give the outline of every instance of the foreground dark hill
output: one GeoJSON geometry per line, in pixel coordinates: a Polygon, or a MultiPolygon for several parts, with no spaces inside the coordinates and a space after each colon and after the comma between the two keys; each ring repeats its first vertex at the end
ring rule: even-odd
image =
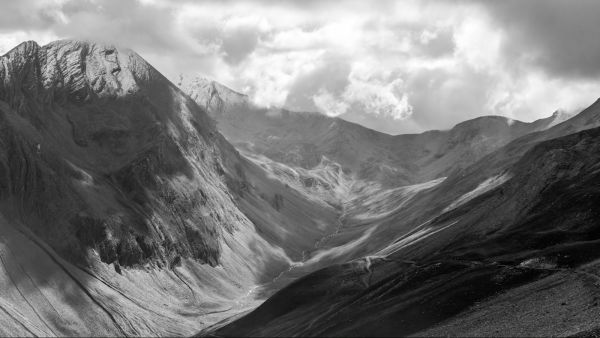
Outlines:
{"type": "Polygon", "coordinates": [[[318,165],[324,156],[342,166],[344,170],[359,179],[383,182],[385,186],[398,186],[419,183],[449,175],[472,164],[483,156],[517,138],[531,132],[543,130],[563,120],[565,115],[557,113],[547,118],[530,123],[526,123],[497,116],[486,116],[463,122],[447,131],[429,131],[421,134],[401,135],[393,136],[375,131],[338,118],[331,118],[321,114],[292,112],[282,109],[263,109],[253,106],[249,98],[215,82],[199,78],[189,79],[185,78],[179,84],[199,105],[206,107],[209,113],[217,122],[219,130],[237,147],[265,155],[274,161],[305,168],[311,168],[318,165]]]}
{"type": "MultiPolygon", "coordinates": [[[[254,336],[354,336],[507,335],[540,336],[598,332],[600,266],[597,262],[600,245],[599,215],[595,206],[599,203],[600,128],[544,141],[557,134],[582,127],[581,120],[592,123],[597,117],[595,104],[575,118],[546,132],[524,137],[491,154],[490,158],[504,155],[512,149],[519,148],[500,170],[500,176],[479,183],[451,203],[436,202],[437,206],[422,211],[436,217],[400,233],[391,245],[364,258],[326,268],[302,278],[280,291],[251,313],[213,332],[225,336],[249,335],[254,336]]],[[[451,178],[415,200],[414,204],[434,201],[435,194],[457,192],[456,179],[451,178]]],[[[486,158],[472,168],[486,168],[486,158]]],[[[488,173],[495,164],[487,161],[488,173]]],[[[411,222],[405,218],[395,222],[411,222]]]]}
{"type": "Polygon", "coordinates": [[[248,306],[245,299],[255,286],[270,281],[334,228],[339,213],[335,206],[317,198],[307,200],[304,194],[268,177],[261,168],[246,160],[221,136],[204,110],[133,51],[95,43],[65,40],[41,46],[33,42],[23,43],[0,58],[0,302],[0,335],[185,335],[196,331],[230,312],[234,314],[248,306]]]}

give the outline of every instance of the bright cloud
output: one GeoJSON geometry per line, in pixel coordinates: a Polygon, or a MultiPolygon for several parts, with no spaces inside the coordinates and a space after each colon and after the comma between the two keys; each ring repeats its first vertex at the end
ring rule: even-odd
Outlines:
{"type": "Polygon", "coordinates": [[[317,95],[313,96],[313,100],[315,105],[323,112],[327,115],[333,117],[339,116],[345,114],[349,108],[349,104],[343,100],[335,97],[324,89],[320,89],[317,95]]]}
{"type": "Polygon", "coordinates": [[[413,108],[408,102],[408,98],[403,83],[402,79],[395,79],[390,82],[382,80],[377,80],[356,76],[353,72],[350,76],[350,83],[342,95],[343,100],[352,104],[357,105],[359,110],[363,111],[368,114],[373,114],[378,116],[390,118],[394,120],[402,120],[412,116],[413,108]]]}

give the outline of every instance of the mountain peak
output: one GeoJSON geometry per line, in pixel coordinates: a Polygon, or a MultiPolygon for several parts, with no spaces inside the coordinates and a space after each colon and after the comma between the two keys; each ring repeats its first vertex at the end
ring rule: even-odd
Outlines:
{"type": "Polygon", "coordinates": [[[36,41],[30,40],[29,41],[25,41],[16,46],[3,55],[3,57],[18,54],[29,54],[33,51],[37,51],[40,47],[38,43],[36,41]]]}
{"type": "Polygon", "coordinates": [[[227,111],[235,111],[250,108],[253,106],[248,96],[235,91],[226,86],[214,81],[201,76],[191,77],[187,77],[180,75],[178,86],[209,113],[213,117],[217,117],[227,111]]]}
{"type": "Polygon", "coordinates": [[[65,97],[77,102],[89,100],[95,97],[118,97],[138,92],[140,83],[147,82],[152,78],[159,76],[158,72],[137,54],[129,49],[116,47],[112,45],[81,40],[59,40],[40,47],[35,41],[28,41],[19,45],[1,57],[0,68],[0,78],[4,79],[0,85],[0,98],[14,100],[22,96],[25,90],[36,97],[40,96],[46,99],[59,99],[65,97]]]}
{"type": "Polygon", "coordinates": [[[547,129],[550,128],[567,120],[574,116],[573,114],[561,109],[557,109],[549,116],[548,117],[539,119],[533,122],[534,123],[538,123],[542,125],[543,125],[543,129],[547,129]]]}

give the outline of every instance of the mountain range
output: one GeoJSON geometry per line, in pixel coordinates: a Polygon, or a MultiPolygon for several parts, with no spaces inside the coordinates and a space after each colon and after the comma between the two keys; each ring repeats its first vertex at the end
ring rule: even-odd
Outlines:
{"type": "Polygon", "coordinates": [[[528,123],[490,115],[459,123],[451,129],[404,135],[390,135],[317,113],[258,107],[247,97],[211,80],[183,76],[176,86],[130,49],[86,41],[62,40],[43,46],[26,41],[0,58],[0,288],[0,335],[87,336],[164,336],[181,335],[254,336],[557,335],[593,334],[598,332],[598,218],[595,206],[598,196],[600,100],[573,117],[559,113],[528,123]]]}
{"type": "Polygon", "coordinates": [[[255,106],[247,96],[236,92],[216,82],[201,78],[189,78],[182,76],[178,84],[193,99],[209,113],[217,123],[219,131],[233,144],[240,149],[264,155],[275,161],[305,168],[313,168],[325,157],[340,164],[358,178],[382,182],[387,186],[392,185],[396,186],[419,183],[448,175],[468,166],[486,154],[525,134],[546,129],[567,119],[567,114],[556,112],[547,118],[527,123],[499,116],[485,116],[460,123],[449,130],[434,130],[418,134],[390,135],[372,130],[351,122],[313,112],[294,112],[283,109],[268,109],[255,106]]]}

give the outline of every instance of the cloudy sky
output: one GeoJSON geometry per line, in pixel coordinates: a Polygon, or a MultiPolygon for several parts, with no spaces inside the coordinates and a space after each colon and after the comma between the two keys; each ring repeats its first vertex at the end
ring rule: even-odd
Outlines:
{"type": "Polygon", "coordinates": [[[547,116],[557,109],[574,111],[590,104],[600,96],[600,19],[600,0],[531,0],[485,1],[481,0],[399,1],[257,0],[253,1],[129,0],[80,0],[18,1],[0,0],[0,55],[24,40],[36,40],[41,45],[60,38],[82,38],[110,42],[134,49],[176,83],[180,75],[209,77],[249,95],[257,104],[306,111],[318,111],[331,116],[337,116],[392,134],[447,128],[461,121],[478,116],[496,114],[527,121],[547,116]]]}

